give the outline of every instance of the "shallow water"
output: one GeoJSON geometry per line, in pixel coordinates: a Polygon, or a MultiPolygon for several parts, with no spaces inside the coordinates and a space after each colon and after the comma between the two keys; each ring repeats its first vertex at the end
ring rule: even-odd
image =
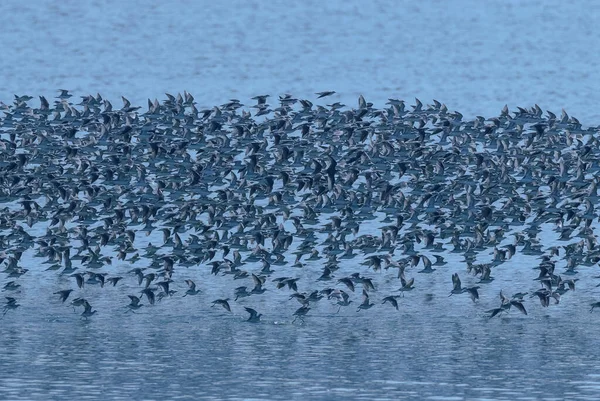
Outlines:
{"type": "Polygon", "coordinates": [[[532,399],[590,399],[598,397],[600,372],[596,364],[599,354],[594,333],[596,322],[587,321],[587,316],[571,316],[569,325],[552,318],[504,318],[487,322],[459,316],[433,318],[430,314],[393,313],[391,309],[374,320],[366,316],[312,317],[303,325],[249,324],[234,318],[178,315],[159,316],[155,314],[119,316],[119,325],[105,317],[82,322],[75,318],[43,323],[22,314],[6,319],[1,328],[3,351],[0,361],[4,369],[0,384],[2,399],[57,399],[67,396],[79,399],[319,399],[495,399],[499,400],[532,399]]]}
{"type": "MultiPolygon", "coordinates": [[[[218,297],[231,296],[231,280],[211,277],[209,271],[189,270],[203,294],[180,298],[186,287],[177,282],[178,295],[135,313],[126,313],[127,294],[140,291],[130,276],[116,288],[87,286],[82,293],[93,298],[98,313],[86,321],[51,294],[59,287],[73,286],[73,279],[47,275],[31,254],[25,254],[23,265],[31,270],[24,278],[19,309],[7,312],[0,324],[0,400],[94,399],[367,399],[495,400],[536,399],[599,399],[600,375],[596,328],[599,314],[587,312],[600,293],[589,279],[599,273],[582,267],[576,294],[566,294],[558,307],[541,308],[536,300],[527,300],[528,317],[515,312],[488,321],[485,311],[496,305],[499,290],[509,288],[532,292],[535,260],[518,254],[500,268],[516,270],[486,286],[477,305],[464,296],[448,297],[451,273],[464,272],[464,263],[449,254],[450,264],[425,281],[416,275],[416,289],[401,300],[399,313],[387,305],[376,305],[372,310],[357,312],[354,304],[337,314],[337,307],[324,300],[301,322],[292,323],[291,314],[299,306],[288,300],[289,291],[271,292],[239,302],[263,312],[263,323],[250,325],[239,305],[231,315],[208,305],[218,297]]],[[[234,96],[248,104],[252,95],[291,93],[298,97],[314,98],[314,91],[337,90],[330,102],[341,101],[353,107],[360,93],[381,107],[388,97],[437,99],[468,116],[497,114],[503,105],[539,106],[559,113],[562,107],[588,125],[598,125],[600,116],[596,106],[599,57],[588,46],[598,41],[598,5],[552,1],[512,2],[406,2],[226,2],[99,2],[85,7],[75,1],[0,3],[0,18],[3,53],[0,59],[0,100],[10,104],[14,94],[52,95],[62,86],[79,95],[99,92],[118,106],[121,94],[140,106],[150,97],[187,90],[193,93],[200,107],[219,104],[234,96]]],[[[394,273],[383,272],[378,278],[378,295],[397,286],[394,273]]],[[[277,273],[309,274],[321,267],[319,261],[307,263],[304,272],[286,266],[277,273]]],[[[346,264],[339,275],[356,271],[362,257],[346,264]]],[[[555,245],[555,233],[547,232],[544,246],[555,245]]],[[[114,271],[124,271],[132,266],[115,264],[114,271]]],[[[141,240],[160,243],[160,235],[141,240]]]]}

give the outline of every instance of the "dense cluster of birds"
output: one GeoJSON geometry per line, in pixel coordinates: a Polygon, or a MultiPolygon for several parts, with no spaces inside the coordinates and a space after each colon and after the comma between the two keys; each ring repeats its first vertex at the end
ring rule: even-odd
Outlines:
{"type": "MultiPolygon", "coordinates": [[[[200,295],[217,286],[224,296],[203,301],[207,307],[218,307],[225,314],[244,308],[250,322],[259,322],[262,315],[251,302],[269,291],[286,294],[292,321],[302,321],[325,302],[336,312],[355,304],[357,313],[384,304],[398,310],[435,276],[448,281],[449,296],[467,294],[476,305],[496,275],[512,275],[511,258],[518,253],[536,258],[537,264],[517,268],[530,279],[513,284],[527,290],[508,296],[501,292],[494,308],[481,313],[491,318],[515,309],[526,315],[526,300],[538,297],[540,307],[555,307],[566,292],[574,292],[580,267],[594,268],[600,260],[600,251],[594,234],[600,153],[596,128],[584,129],[576,118],[542,111],[537,105],[510,112],[506,106],[498,117],[467,120],[441,103],[407,105],[403,100],[391,99],[379,110],[360,96],[356,108],[337,103],[321,105],[285,94],[271,101],[268,95],[256,96],[248,108],[235,99],[209,109],[197,109],[193,96],[186,92],[160,102],[149,100],[145,111],[124,99],[121,109],[99,95],[82,97],[77,104],[66,89],[51,103],[42,95],[37,99],[17,95],[11,105],[0,103],[0,263],[3,267],[4,314],[19,307],[25,278],[33,271],[53,279],[57,287],[52,296],[57,305],[68,301],[86,320],[96,313],[86,289],[91,286],[122,288],[123,310],[135,312],[164,300],[200,295]],[[549,246],[539,239],[544,226],[557,234],[559,245],[549,246]],[[459,274],[476,284],[463,287],[459,274]],[[463,258],[448,264],[450,253],[463,258]]],[[[316,94],[322,99],[336,93],[330,91],[316,94]]]]}

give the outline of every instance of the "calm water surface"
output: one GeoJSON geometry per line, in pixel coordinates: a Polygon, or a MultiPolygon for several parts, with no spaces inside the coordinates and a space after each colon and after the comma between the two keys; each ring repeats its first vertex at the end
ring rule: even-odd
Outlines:
{"type": "Polygon", "coordinates": [[[0,357],[3,374],[0,383],[2,399],[58,399],[67,396],[79,399],[301,399],[305,398],[342,399],[529,399],[592,399],[598,397],[598,350],[595,330],[597,323],[571,315],[567,324],[552,318],[500,319],[488,322],[471,316],[440,316],[429,313],[386,314],[379,311],[377,321],[366,316],[312,317],[304,326],[268,323],[252,325],[235,318],[170,313],[161,317],[157,314],[121,316],[101,317],[86,322],[75,319],[37,322],[32,315],[15,314],[4,321],[0,330],[4,352],[0,357]]]}
{"type": "MultiPolygon", "coordinates": [[[[53,95],[60,86],[80,95],[98,92],[120,106],[120,94],[143,106],[147,97],[163,99],[163,92],[191,91],[200,107],[220,104],[235,96],[247,103],[253,95],[291,93],[299,97],[314,98],[314,91],[335,90],[339,93],[329,99],[354,105],[360,93],[381,107],[388,97],[437,99],[468,116],[497,114],[504,104],[528,106],[536,104],[559,113],[562,107],[588,125],[600,123],[598,108],[599,55],[589,49],[599,38],[597,2],[551,1],[363,2],[333,1],[213,2],[103,1],[84,5],[75,1],[47,2],[30,1],[0,3],[2,56],[0,60],[0,100],[11,103],[14,94],[53,95]]],[[[495,304],[498,292],[507,282],[494,282],[487,287],[478,306],[465,297],[448,297],[451,272],[464,272],[464,264],[455,258],[446,275],[421,286],[401,301],[401,312],[377,304],[377,311],[355,312],[354,306],[336,315],[336,308],[325,301],[300,324],[290,324],[293,311],[285,293],[268,294],[248,303],[266,315],[262,324],[247,324],[240,309],[232,315],[205,306],[230,292],[206,273],[193,272],[203,295],[164,302],[135,314],[125,314],[124,290],[95,293],[97,314],[87,322],[58,303],[52,292],[61,282],[49,282],[37,260],[28,255],[31,264],[20,308],[5,315],[0,326],[0,400],[95,399],[361,399],[504,400],[539,399],[600,399],[600,349],[597,338],[598,315],[586,312],[598,293],[593,284],[582,284],[577,297],[565,297],[559,308],[531,307],[529,317],[514,313],[488,321],[484,312],[495,304]]],[[[528,269],[536,260],[516,257],[503,268],[528,269]]],[[[357,271],[357,262],[346,267],[348,272],[357,271]]],[[[590,269],[581,275],[597,275],[590,269]]]]}
{"type": "Polygon", "coordinates": [[[330,102],[341,101],[354,107],[359,93],[380,107],[390,96],[412,102],[413,96],[430,103],[435,98],[468,117],[497,115],[505,104],[530,107],[535,103],[558,114],[562,107],[588,125],[598,125],[600,58],[593,50],[600,41],[600,3],[593,1],[441,1],[299,1],[149,1],[135,0],[124,3],[115,0],[88,2],[84,5],[74,0],[55,1],[2,2],[0,12],[2,54],[0,61],[0,101],[11,102],[14,94],[55,96],[57,87],[69,89],[80,95],[99,92],[119,105],[122,94],[134,103],[145,106],[147,98],[164,98],[163,92],[192,92],[200,108],[221,104],[233,97],[247,103],[250,97],[262,94],[278,95],[288,92],[300,98],[313,98],[315,92],[331,89],[339,93],[330,102]]]}

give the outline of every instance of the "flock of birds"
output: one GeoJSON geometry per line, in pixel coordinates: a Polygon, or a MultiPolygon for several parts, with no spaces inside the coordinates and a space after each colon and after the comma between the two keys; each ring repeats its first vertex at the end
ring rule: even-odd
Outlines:
{"type": "MultiPolygon", "coordinates": [[[[503,291],[485,315],[491,318],[515,309],[527,316],[527,299],[537,298],[541,307],[555,306],[566,292],[574,292],[580,268],[595,269],[600,261],[600,250],[594,232],[598,198],[599,142],[594,128],[584,129],[576,118],[542,111],[537,105],[510,112],[506,106],[498,117],[467,120],[441,103],[406,105],[403,100],[389,99],[384,109],[376,109],[360,95],[356,109],[337,103],[322,105],[289,96],[256,96],[248,108],[235,99],[210,109],[197,110],[193,96],[186,92],[160,102],[149,100],[145,111],[124,99],[121,109],[99,95],[83,97],[76,105],[66,89],[52,103],[40,95],[38,108],[31,106],[32,96],[16,96],[12,105],[0,104],[0,258],[5,296],[4,313],[17,309],[32,271],[56,284],[53,301],[83,308],[82,319],[90,319],[96,312],[90,286],[122,288],[123,308],[132,312],[150,308],[162,300],[199,295],[216,287],[224,296],[205,303],[226,313],[244,307],[250,322],[259,322],[263,315],[249,305],[268,291],[280,293],[293,305],[292,322],[302,321],[324,301],[339,311],[355,304],[357,313],[384,304],[398,310],[434,276],[448,281],[448,296],[467,294],[475,304],[495,277],[525,270],[528,282],[512,282],[527,291],[505,295],[503,291]],[[537,259],[533,266],[509,267],[515,253],[537,259]],[[546,230],[556,232],[558,245],[544,244],[539,235],[546,230]],[[448,264],[450,253],[464,259],[448,264]],[[463,286],[460,277],[468,276],[472,286],[463,286]]],[[[330,91],[316,94],[322,99],[336,93],[330,91]]]]}

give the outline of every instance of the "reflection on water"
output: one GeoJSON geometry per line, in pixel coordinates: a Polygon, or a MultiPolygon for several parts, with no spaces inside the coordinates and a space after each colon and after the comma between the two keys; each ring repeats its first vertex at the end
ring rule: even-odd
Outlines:
{"type": "Polygon", "coordinates": [[[67,395],[75,399],[300,399],[306,396],[345,399],[498,399],[583,399],[600,396],[599,373],[596,362],[599,356],[594,333],[594,323],[576,316],[569,322],[546,319],[503,318],[489,321],[434,317],[426,313],[415,315],[401,313],[372,319],[349,316],[336,318],[314,317],[302,325],[264,323],[249,324],[237,318],[223,319],[209,316],[169,317],[130,314],[120,317],[120,326],[111,321],[67,319],[63,321],[27,323],[28,317],[16,315],[4,320],[0,330],[3,352],[0,356],[0,399],[56,399],[67,395]]]}

